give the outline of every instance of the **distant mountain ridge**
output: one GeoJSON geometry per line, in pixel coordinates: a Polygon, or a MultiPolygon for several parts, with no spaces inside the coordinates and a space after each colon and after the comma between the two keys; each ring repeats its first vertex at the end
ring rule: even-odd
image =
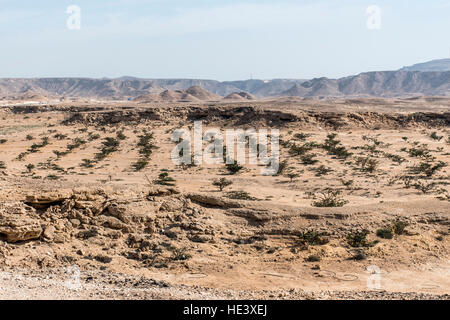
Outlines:
{"type": "Polygon", "coordinates": [[[445,71],[450,71],[450,59],[439,59],[437,60],[433,60],[428,62],[416,64],[400,69],[402,71],[419,71],[423,72],[440,71],[440,72],[445,71]]]}
{"type": "Polygon", "coordinates": [[[450,96],[450,72],[428,72],[406,71],[385,71],[383,72],[374,72],[364,73],[354,76],[337,79],[319,78],[308,81],[301,84],[297,84],[288,90],[280,93],[279,96],[318,97],[326,97],[331,96],[335,97],[344,96],[365,96],[388,97],[417,95],[440,96],[450,96]]]}
{"type": "Polygon", "coordinates": [[[145,101],[183,100],[190,101],[210,99],[215,100],[232,95],[235,99],[239,99],[238,93],[247,93],[249,98],[260,98],[280,96],[309,97],[373,96],[388,97],[417,95],[440,96],[450,96],[450,59],[441,59],[406,67],[396,71],[389,71],[367,72],[352,76],[336,79],[331,79],[323,77],[309,80],[297,79],[253,80],[231,81],[224,81],[193,79],[143,79],[127,76],[115,79],[71,78],[8,78],[0,79],[0,99],[18,99],[33,95],[38,97],[65,97],[100,98],[127,98],[145,101]],[[194,88],[192,92],[186,92],[190,88],[194,88]]]}

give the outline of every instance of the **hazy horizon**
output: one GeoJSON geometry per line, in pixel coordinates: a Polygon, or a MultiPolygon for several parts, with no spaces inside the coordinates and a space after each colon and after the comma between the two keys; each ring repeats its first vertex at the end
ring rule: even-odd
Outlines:
{"type": "Polygon", "coordinates": [[[57,1],[45,0],[37,2],[0,0],[3,7],[0,18],[2,49],[0,67],[0,78],[118,78],[126,76],[148,79],[198,79],[224,81],[251,79],[286,79],[339,78],[365,72],[396,70],[409,65],[449,57],[450,42],[445,42],[450,28],[450,0],[436,0],[431,3],[417,0],[405,1],[363,1],[347,0],[338,2],[329,0],[281,1],[195,0],[188,3],[180,0],[139,0],[89,1],[85,0],[57,1]],[[68,23],[75,11],[66,12],[71,4],[81,8],[79,29],[69,29],[68,23]]]}

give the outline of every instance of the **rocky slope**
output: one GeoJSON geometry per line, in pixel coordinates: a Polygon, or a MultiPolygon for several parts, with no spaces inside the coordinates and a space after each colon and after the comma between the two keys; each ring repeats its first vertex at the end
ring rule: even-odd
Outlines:
{"type": "Polygon", "coordinates": [[[439,59],[437,60],[433,60],[428,62],[415,64],[411,66],[405,67],[400,70],[404,71],[419,71],[423,72],[428,71],[450,71],[450,59],[439,59]]]}
{"type": "Polygon", "coordinates": [[[354,76],[338,79],[319,78],[308,81],[301,84],[296,84],[288,90],[278,94],[282,96],[316,97],[321,96],[327,97],[332,96],[367,96],[390,97],[414,95],[445,96],[450,95],[450,72],[429,72],[407,71],[387,71],[383,72],[374,72],[364,73],[354,76]]]}
{"type": "Polygon", "coordinates": [[[13,99],[23,96],[29,91],[41,96],[113,98],[140,98],[137,100],[162,101],[174,101],[183,100],[188,101],[205,100],[205,94],[214,100],[238,92],[245,92],[260,98],[274,96],[315,97],[366,96],[391,97],[419,95],[430,96],[450,96],[450,71],[421,72],[417,71],[383,71],[381,72],[371,72],[338,79],[318,78],[307,81],[303,80],[254,80],[223,82],[210,80],[174,79],[170,80],[122,79],[57,78],[17,79],[0,79],[0,98],[13,99]],[[189,92],[192,88],[193,92],[189,92]]]}

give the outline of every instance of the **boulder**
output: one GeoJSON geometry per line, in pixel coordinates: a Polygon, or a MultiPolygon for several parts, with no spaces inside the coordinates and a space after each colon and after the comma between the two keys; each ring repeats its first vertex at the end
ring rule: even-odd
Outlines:
{"type": "Polygon", "coordinates": [[[41,225],[41,221],[33,208],[30,207],[20,202],[15,202],[11,203],[4,203],[0,204],[0,239],[11,243],[31,240],[38,239],[41,235],[43,231],[41,225]]]}
{"type": "Polygon", "coordinates": [[[196,203],[203,205],[222,208],[239,208],[243,206],[239,203],[240,202],[227,200],[220,197],[215,196],[206,194],[190,193],[185,195],[187,196],[185,197],[196,203]]]}
{"type": "Polygon", "coordinates": [[[0,219],[0,240],[12,243],[18,242],[39,239],[43,231],[40,222],[40,220],[26,217],[6,217],[2,216],[0,219]]]}

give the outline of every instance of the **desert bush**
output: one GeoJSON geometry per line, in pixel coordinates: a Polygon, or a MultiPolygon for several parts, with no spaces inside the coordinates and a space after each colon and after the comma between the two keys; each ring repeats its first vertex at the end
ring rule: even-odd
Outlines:
{"type": "Polygon", "coordinates": [[[379,140],[375,137],[362,136],[363,140],[365,140],[369,142],[369,143],[363,146],[363,150],[364,149],[372,153],[377,153],[382,152],[376,148],[386,148],[390,146],[392,144],[385,143],[379,140]]]}
{"type": "Polygon", "coordinates": [[[311,136],[310,134],[300,133],[302,132],[294,134],[294,138],[297,140],[299,140],[303,141],[307,139],[307,138],[311,136]]]}
{"type": "Polygon", "coordinates": [[[44,137],[41,139],[41,143],[34,143],[27,151],[31,153],[35,153],[39,151],[39,149],[44,147],[48,145],[49,143],[49,139],[48,137],[44,137]]]}
{"type": "Polygon", "coordinates": [[[384,154],[386,157],[394,162],[398,163],[399,164],[400,164],[407,160],[399,155],[387,153],[384,153],[384,154]]]}
{"type": "Polygon", "coordinates": [[[314,255],[310,255],[304,260],[307,262],[317,262],[321,261],[321,260],[320,256],[314,255]]]}
{"type": "Polygon", "coordinates": [[[420,181],[419,181],[412,185],[415,189],[422,191],[422,193],[426,194],[433,190],[435,187],[436,185],[437,184],[433,182],[427,183],[420,181]]]}
{"type": "Polygon", "coordinates": [[[363,251],[362,250],[358,250],[352,255],[351,259],[357,261],[365,260],[367,258],[367,254],[363,251]]]}
{"type": "Polygon", "coordinates": [[[123,133],[122,129],[121,131],[117,131],[116,133],[117,139],[122,140],[128,139],[127,138],[127,136],[123,133]]]}
{"type": "Polygon", "coordinates": [[[80,165],[81,167],[90,168],[94,167],[95,161],[88,159],[82,159],[82,163],[80,165]]]}
{"type": "Polygon", "coordinates": [[[234,162],[230,164],[231,163],[226,164],[225,167],[226,169],[229,173],[231,175],[237,174],[242,168],[243,170],[243,166],[241,166],[237,163],[236,159],[234,162]]]}
{"type": "Polygon", "coordinates": [[[138,159],[135,163],[132,164],[132,167],[136,172],[140,171],[146,167],[149,163],[150,162],[146,159],[140,158],[142,159],[138,159]]]}
{"type": "Polygon", "coordinates": [[[64,151],[62,151],[55,150],[51,151],[58,157],[56,158],[59,158],[68,154],[69,152],[67,151],[62,152],[64,151]]]}
{"type": "Polygon", "coordinates": [[[232,181],[225,178],[221,178],[221,179],[214,180],[212,184],[218,187],[220,191],[223,191],[223,189],[232,184],[232,181]]]}
{"type": "Polygon", "coordinates": [[[342,185],[348,188],[349,188],[354,184],[354,180],[348,180],[342,179],[340,180],[342,184],[342,185]]]}
{"type": "Polygon", "coordinates": [[[312,145],[307,144],[299,145],[295,144],[291,144],[290,146],[289,153],[294,156],[300,156],[305,154],[313,149],[314,148],[310,146],[312,145]]]}
{"type": "Polygon", "coordinates": [[[252,201],[259,200],[256,198],[251,196],[248,192],[240,190],[241,191],[230,191],[226,193],[226,197],[230,199],[239,200],[245,200],[252,201]]]}
{"type": "Polygon", "coordinates": [[[365,247],[370,246],[366,238],[369,233],[366,229],[362,231],[358,231],[347,234],[346,239],[348,244],[352,247],[365,247]]]}
{"type": "MultiPolygon", "coordinates": [[[[137,146],[139,149],[139,153],[141,157],[137,162],[132,164],[133,169],[136,171],[140,171],[146,167],[149,163],[149,159],[155,148],[156,148],[153,143],[153,133],[149,133],[145,132],[145,134],[138,137],[139,139],[137,146]]],[[[119,140],[120,138],[120,131],[119,130],[118,134],[119,140]]],[[[127,137],[121,137],[124,139],[127,137]]]]}
{"type": "Polygon", "coordinates": [[[409,189],[410,188],[413,186],[413,183],[415,179],[415,177],[407,175],[404,175],[399,178],[402,182],[403,181],[405,188],[409,189]]]}
{"type": "Polygon", "coordinates": [[[22,161],[28,153],[29,152],[23,152],[19,154],[16,158],[17,160],[22,161]]]}
{"type": "Polygon", "coordinates": [[[317,163],[318,161],[317,159],[313,159],[318,155],[312,153],[308,153],[301,156],[301,161],[303,165],[313,165],[317,163]]]}
{"type": "Polygon", "coordinates": [[[356,164],[360,166],[360,170],[363,172],[367,172],[372,173],[376,170],[379,163],[379,161],[373,158],[367,157],[358,157],[356,161],[356,164]]]}
{"type": "Polygon", "coordinates": [[[294,179],[300,176],[298,175],[300,174],[293,172],[289,172],[285,174],[285,178],[286,177],[290,179],[290,182],[294,181],[292,180],[294,179]]]}
{"type": "Polygon", "coordinates": [[[392,239],[393,237],[393,233],[392,229],[388,228],[381,228],[383,229],[379,229],[376,231],[376,235],[381,238],[386,239],[392,239]]]}
{"type": "Polygon", "coordinates": [[[75,138],[71,143],[67,145],[67,149],[69,152],[77,148],[78,148],[83,145],[86,144],[86,141],[80,138],[75,138]]]}
{"type": "Polygon", "coordinates": [[[341,144],[340,140],[336,140],[337,134],[333,133],[329,134],[328,134],[326,139],[322,147],[324,149],[330,154],[336,156],[337,158],[344,159],[348,158],[351,154],[344,146],[340,145],[341,144]]]}
{"type": "Polygon", "coordinates": [[[28,172],[31,173],[32,171],[35,167],[35,165],[33,164],[28,164],[25,166],[28,172]]]}
{"type": "Polygon", "coordinates": [[[430,138],[432,138],[434,140],[438,141],[442,140],[443,136],[438,136],[437,132],[435,131],[430,134],[430,138]]]}
{"type": "Polygon", "coordinates": [[[425,158],[429,158],[432,157],[426,145],[423,145],[419,147],[413,147],[407,150],[407,151],[411,157],[425,158]]]}
{"type": "Polygon", "coordinates": [[[329,240],[328,239],[324,237],[324,234],[314,230],[309,230],[300,234],[300,238],[301,242],[306,244],[313,245],[323,245],[329,242],[329,240]]]}
{"type": "Polygon", "coordinates": [[[410,167],[410,172],[414,174],[424,174],[428,177],[429,177],[433,176],[436,172],[447,166],[446,162],[440,161],[439,162],[434,164],[430,162],[421,162],[420,164],[410,167]]]}
{"type": "Polygon", "coordinates": [[[320,176],[328,174],[328,173],[334,171],[330,168],[328,168],[323,165],[318,166],[320,167],[314,168],[315,173],[316,171],[316,176],[320,176]]]}
{"type": "Polygon", "coordinates": [[[401,235],[405,233],[406,232],[406,228],[409,224],[405,221],[401,220],[397,220],[393,223],[392,227],[393,233],[397,235],[401,235]]]}
{"type": "Polygon", "coordinates": [[[100,135],[99,134],[89,133],[88,136],[88,140],[91,141],[96,140],[100,138],[100,135]]]}
{"type": "Polygon", "coordinates": [[[340,144],[340,140],[336,140],[337,134],[335,133],[328,133],[323,145],[321,146],[326,150],[330,150],[340,144]]]}
{"type": "Polygon", "coordinates": [[[171,177],[170,177],[168,172],[162,172],[161,174],[160,172],[158,179],[157,179],[154,181],[156,184],[168,186],[174,186],[176,181],[176,180],[171,177]]]}
{"type": "Polygon", "coordinates": [[[67,135],[62,134],[58,133],[57,135],[56,133],[53,137],[58,140],[63,140],[68,137],[67,136],[67,135]]]}
{"type": "Polygon", "coordinates": [[[117,139],[110,137],[108,137],[103,140],[101,149],[100,150],[101,152],[96,154],[95,156],[97,160],[102,160],[109,155],[114,152],[118,150],[120,143],[117,139]]]}
{"type": "Polygon", "coordinates": [[[190,259],[192,256],[192,255],[188,253],[188,249],[184,247],[182,248],[177,248],[173,247],[169,249],[172,251],[172,260],[178,261],[182,260],[181,261],[190,259]]]}
{"type": "Polygon", "coordinates": [[[0,169],[6,169],[6,165],[4,161],[0,161],[0,169]]]}
{"type": "Polygon", "coordinates": [[[313,202],[312,205],[316,207],[341,207],[348,203],[348,201],[343,199],[341,196],[341,192],[342,191],[338,190],[326,189],[321,195],[319,199],[319,200],[313,202]]]}

